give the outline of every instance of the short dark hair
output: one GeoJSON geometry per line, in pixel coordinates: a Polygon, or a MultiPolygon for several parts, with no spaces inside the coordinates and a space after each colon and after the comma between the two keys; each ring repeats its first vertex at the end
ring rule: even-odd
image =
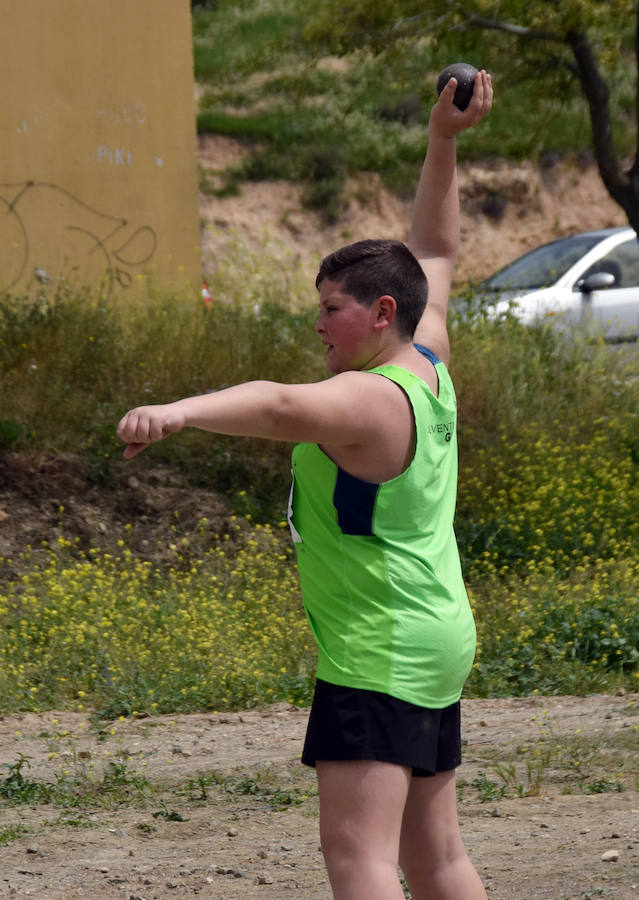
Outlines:
{"type": "Polygon", "coordinates": [[[317,289],[325,278],[335,281],[343,292],[352,295],[361,305],[370,306],[380,296],[391,295],[397,303],[396,327],[402,337],[412,338],[426,305],[428,294],[428,285],[426,276],[417,260],[405,244],[400,241],[385,239],[372,239],[355,242],[340,248],[323,259],[316,280],[317,289]]]}

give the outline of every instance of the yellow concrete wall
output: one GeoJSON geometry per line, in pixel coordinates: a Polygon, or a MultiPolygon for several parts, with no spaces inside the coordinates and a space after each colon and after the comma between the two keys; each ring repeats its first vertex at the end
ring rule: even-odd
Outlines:
{"type": "Polygon", "coordinates": [[[2,24],[0,31],[0,128],[0,289],[16,293],[37,288],[43,271],[54,279],[62,278],[77,285],[101,283],[110,297],[125,296],[149,274],[160,284],[200,283],[199,226],[197,207],[197,169],[190,5],[188,0],[1,0],[2,24]]]}

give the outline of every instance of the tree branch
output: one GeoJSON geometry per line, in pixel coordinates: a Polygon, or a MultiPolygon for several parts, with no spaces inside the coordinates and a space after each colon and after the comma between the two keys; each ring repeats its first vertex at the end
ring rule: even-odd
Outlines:
{"type": "Polygon", "coordinates": [[[553,33],[530,28],[501,21],[494,19],[486,19],[482,17],[470,14],[458,28],[462,28],[468,25],[481,28],[500,31],[514,35],[518,37],[534,40],[545,40],[563,43],[563,39],[558,35],[553,33]]]}
{"type": "Polygon", "coordinates": [[[422,13],[417,15],[396,20],[390,28],[390,32],[402,32],[407,26],[410,37],[415,37],[427,31],[432,32],[441,26],[451,17],[452,13],[450,11],[443,14],[434,20],[426,18],[426,13],[422,13]],[[419,20],[426,19],[425,28],[417,29],[415,27],[419,20]]]}
{"type": "Polygon", "coordinates": [[[390,31],[395,31],[408,24],[411,24],[417,21],[426,17],[426,13],[424,12],[416,15],[399,19],[395,21],[391,27],[390,31]]]}

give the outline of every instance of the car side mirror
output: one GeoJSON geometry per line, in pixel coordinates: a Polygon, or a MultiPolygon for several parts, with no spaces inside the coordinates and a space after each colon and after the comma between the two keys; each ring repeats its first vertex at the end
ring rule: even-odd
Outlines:
{"type": "Polygon", "coordinates": [[[581,279],[577,282],[576,287],[583,293],[589,294],[595,291],[612,288],[616,283],[616,279],[614,275],[609,272],[602,271],[593,273],[585,278],[581,279]]]}

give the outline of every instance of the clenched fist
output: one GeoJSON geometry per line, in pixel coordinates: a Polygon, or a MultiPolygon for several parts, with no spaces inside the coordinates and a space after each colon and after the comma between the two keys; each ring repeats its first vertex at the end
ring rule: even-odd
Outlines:
{"type": "Polygon", "coordinates": [[[178,432],[184,428],[186,421],[184,412],[180,410],[179,403],[138,407],[128,412],[120,421],[117,427],[117,434],[120,439],[128,444],[124,452],[125,458],[131,459],[143,450],[150,444],[161,440],[171,434],[178,432]]]}

